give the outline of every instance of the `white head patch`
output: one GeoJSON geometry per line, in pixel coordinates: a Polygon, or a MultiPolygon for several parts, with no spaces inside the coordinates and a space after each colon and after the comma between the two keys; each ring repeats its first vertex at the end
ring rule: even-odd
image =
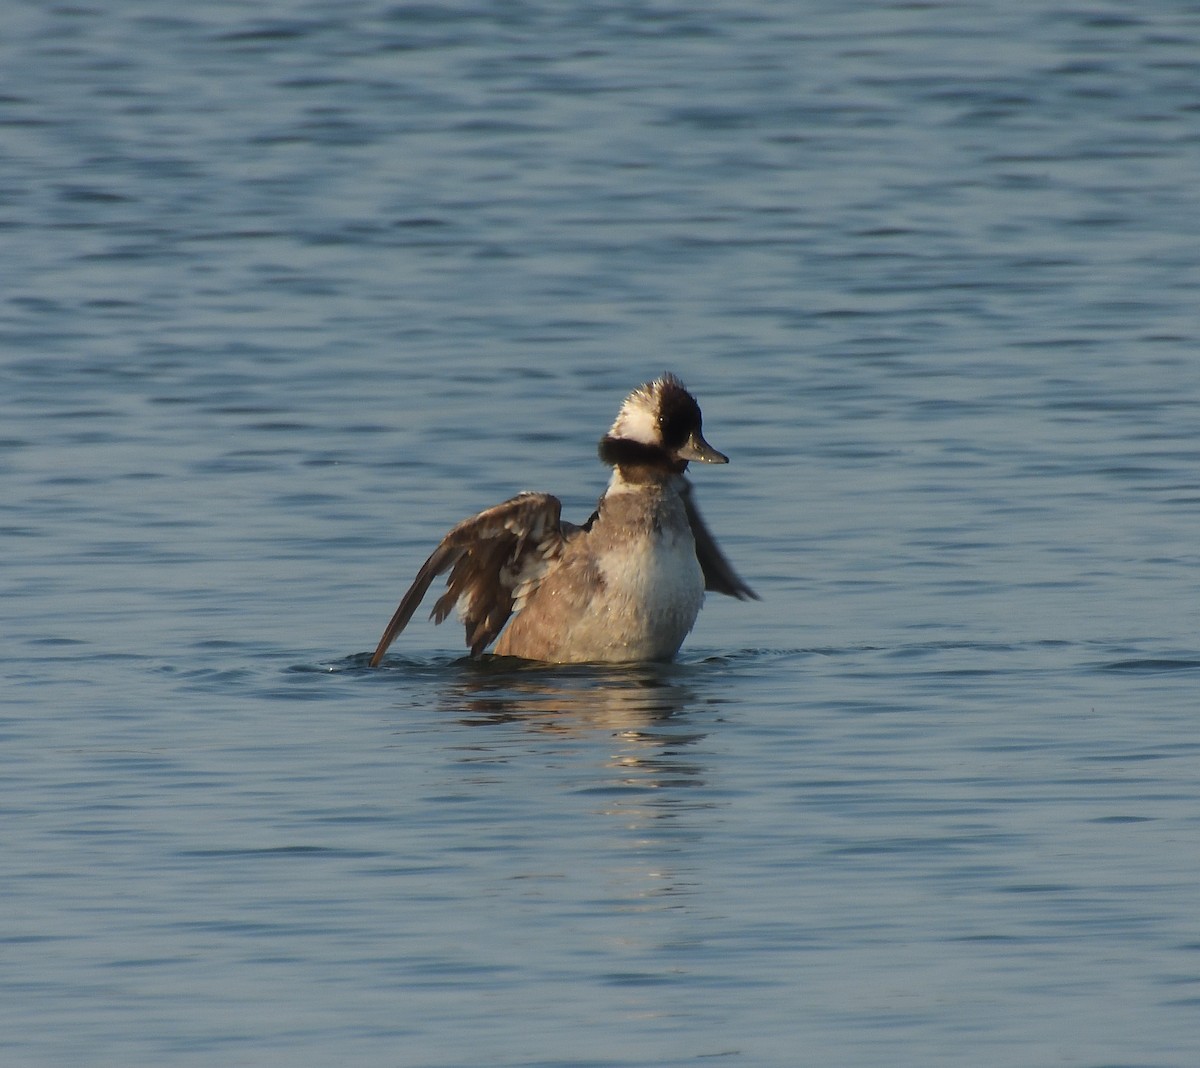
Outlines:
{"type": "Polygon", "coordinates": [[[661,384],[658,380],[636,388],[625,400],[609,432],[609,437],[636,441],[646,445],[656,446],[663,444],[658,420],[661,384]]]}

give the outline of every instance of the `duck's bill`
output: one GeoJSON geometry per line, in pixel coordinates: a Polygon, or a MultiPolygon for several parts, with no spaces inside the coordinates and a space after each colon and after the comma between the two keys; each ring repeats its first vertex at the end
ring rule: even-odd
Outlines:
{"type": "Polygon", "coordinates": [[[724,464],[729,462],[729,458],[709,445],[700,434],[694,433],[678,451],[677,456],[683,460],[707,463],[724,464]]]}

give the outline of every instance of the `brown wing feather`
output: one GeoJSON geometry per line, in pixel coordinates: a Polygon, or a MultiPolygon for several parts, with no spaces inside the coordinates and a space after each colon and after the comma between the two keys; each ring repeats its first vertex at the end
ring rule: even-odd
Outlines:
{"type": "Polygon", "coordinates": [[[526,492],[463,521],[450,530],[423,565],[388,624],[371,659],[371,666],[377,666],[391,643],[402,632],[435,579],[449,569],[446,592],[436,601],[431,616],[439,624],[458,606],[466,629],[466,640],[473,656],[477,656],[499,633],[512,613],[515,587],[529,579],[535,568],[560,550],[564,535],[560,520],[561,502],[552,495],[526,492]]]}
{"type": "Polygon", "coordinates": [[[691,528],[696,547],[696,552],[705,580],[705,589],[741,599],[760,599],[758,595],[739,577],[718,546],[713,536],[706,526],[693,500],[691,484],[685,479],[681,479],[681,491],[689,524],[691,528]]]}

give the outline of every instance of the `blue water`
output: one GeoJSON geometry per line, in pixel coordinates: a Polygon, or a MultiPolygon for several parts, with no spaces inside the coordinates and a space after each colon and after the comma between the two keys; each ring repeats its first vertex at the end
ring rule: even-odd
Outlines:
{"type": "Polygon", "coordinates": [[[6,1065],[771,1066],[1187,1066],[1200,1059],[1200,315],[1200,14],[1193,3],[397,4],[362,2],[52,5],[17,0],[0,35],[0,448],[4,585],[0,704],[0,1063],[6,1065]],[[762,603],[712,598],[675,666],[517,671],[463,662],[461,628],[414,622],[378,672],[364,663],[413,572],[448,525],[525,487],[560,494],[568,518],[585,518],[606,479],[593,448],[629,388],[667,368],[683,376],[704,406],[706,435],[733,463],[694,473],[703,513],[762,603]]]}

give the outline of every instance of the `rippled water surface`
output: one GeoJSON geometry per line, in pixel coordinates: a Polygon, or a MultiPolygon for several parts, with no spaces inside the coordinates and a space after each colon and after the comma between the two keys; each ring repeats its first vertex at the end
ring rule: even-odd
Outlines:
{"type": "Polygon", "coordinates": [[[0,659],[0,1059],[5,1065],[790,1066],[1194,1066],[1200,1053],[1200,346],[1200,17],[1193,3],[383,4],[368,2],[52,5],[17,0],[0,36],[0,433],[5,639],[0,659]],[[585,518],[605,480],[593,449],[628,388],[669,367],[699,395],[708,438],[734,462],[694,474],[704,514],[761,603],[712,598],[677,665],[537,670],[463,661],[460,628],[413,623],[380,671],[365,662],[409,578],[450,523],[527,487],[560,494],[568,518],[585,518]]]}

